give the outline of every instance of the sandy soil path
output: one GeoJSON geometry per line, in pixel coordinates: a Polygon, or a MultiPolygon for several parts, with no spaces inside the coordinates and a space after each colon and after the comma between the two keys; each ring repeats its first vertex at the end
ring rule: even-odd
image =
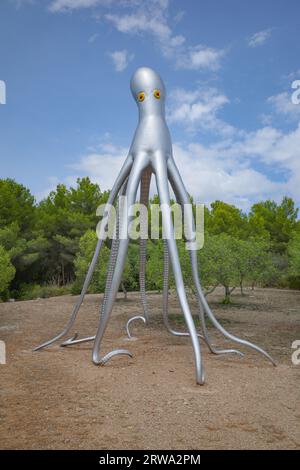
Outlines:
{"type": "MultiPolygon", "coordinates": [[[[247,355],[243,358],[234,355],[218,357],[209,354],[206,347],[202,346],[206,377],[206,386],[195,385],[192,349],[188,338],[174,338],[162,327],[161,316],[162,299],[160,295],[150,293],[149,300],[152,322],[147,327],[138,322],[133,325],[132,332],[138,339],[129,342],[125,337],[124,325],[128,318],[141,312],[139,294],[130,294],[127,302],[121,297],[116,304],[103,346],[105,352],[117,347],[127,347],[134,355],[133,359],[118,356],[104,367],[96,367],[91,362],[91,344],[62,349],[57,344],[44,351],[33,353],[31,348],[57,333],[69,317],[75,298],[68,296],[30,301],[0,304],[0,338],[7,343],[7,365],[0,365],[0,449],[207,449],[239,449],[248,448],[265,449],[300,448],[300,366],[291,364],[292,341],[300,338],[300,292],[269,289],[258,289],[253,293],[250,289],[245,297],[233,295],[234,305],[227,307],[219,305],[221,291],[214,293],[209,300],[216,314],[229,331],[257,343],[269,351],[280,364],[275,368],[254,351],[244,349],[247,355]]],[[[81,335],[93,335],[96,328],[101,295],[88,295],[75,328],[81,335]]],[[[172,322],[179,328],[185,328],[179,319],[180,311],[175,294],[170,301],[172,322]]],[[[211,333],[217,345],[229,345],[212,327],[211,333]]],[[[192,300],[191,306],[196,311],[196,304],[192,300]]]]}

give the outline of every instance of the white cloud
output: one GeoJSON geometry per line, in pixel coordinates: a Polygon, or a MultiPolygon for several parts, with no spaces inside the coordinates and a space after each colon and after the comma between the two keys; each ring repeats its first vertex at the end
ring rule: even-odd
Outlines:
{"type": "Polygon", "coordinates": [[[168,23],[168,10],[169,2],[166,0],[147,0],[147,2],[140,0],[133,0],[122,5],[127,7],[122,10],[118,9],[118,12],[110,12],[105,15],[105,19],[109,22],[121,33],[132,35],[151,35],[156,42],[162,49],[165,47],[172,48],[176,48],[184,43],[185,39],[182,35],[174,35],[171,28],[168,23]]]}
{"type": "Polygon", "coordinates": [[[180,11],[170,20],[169,4],[169,0],[57,0],[53,0],[49,7],[50,11],[54,13],[76,10],[81,8],[102,7],[110,7],[108,11],[101,17],[113,25],[119,32],[131,35],[150,35],[161,50],[164,56],[174,61],[176,67],[185,69],[200,70],[209,70],[216,71],[220,66],[221,60],[225,54],[225,50],[215,48],[200,44],[192,46],[186,44],[186,38],[180,34],[175,34],[173,30],[176,26],[183,16],[184,12],[180,11]]]}
{"type": "Polygon", "coordinates": [[[292,81],[292,80],[299,79],[300,79],[300,69],[296,70],[298,71],[294,71],[290,73],[283,78],[287,79],[286,78],[292,81]]]}
{"type": "Polygon", "coordinates": [[[215,148],[205,147],[198,144],[191,144],[186,147],[176,144],[174,147],[174,155],[180,172],[188,192],[193,195],[196,201],[208,204],[217,199],[223,200],[236,205],[245,210],[248,210],[253,202],[268,197],[277,197],[284,194],[284,185],[271,181],[267,176],[253,168],[245,166],[245,162],[239,160],[235,158],[224,157],[221,151],[215,148]]]}
{"type": "MultiPolygon", "coordinates": [[[[239,131],[226,138],[222,137],[212,144],[201,144],[194,136],[192,142],[188,144],[180,143],[173,143],[174,156],[186,188],[196,201],[208,204],[217,199],[236,205],[244,210],[249,210],[253,203],[268,198],[275,199],[278,203],[285,194],[293,197],[297,204],[300,205],[300,160],[299,156],[300,142],[300,122],[296,128],[287,133],[270,126],[263,127],[253,132],[239,131]]],[[[98,183],[103,191],[111,188],[128,153],[128,148],[112,144],[112,135],[108,134],[103,136],[101,143],[95,147],[90,148],[78,161],[68,167],[70,173],[61,181],[68,185],[74,185],[78,177],[89,176],[92,181],[98,183]]],[[[53,177],[49,181],[48,187],[38,195],[39,199],[46,196],[59,182],[57,178],[53,177]]],[[[192,92],[187,97],[188,102],[193,102],[194,96],[192,92]]],[[[152,193],[157,191],[153,183],[152,193]]]]}
{"type": "Polygon", "coordinates": [[[157,12],[152,11],[155,0],[150,0],[146,3],[149,6],[130,14],[106,14],[105,18],[115,26],[118,31],[129,34],[151,34],[158,43],[164,55],[169,58],[174,60],[178,68],[199,70],[201,69],[216,70],[220,67],[220,63],[225,54],[225,50],[209,47],[204,45],[186,46],[186,38],[182,35],[174,35],[170,27],[167,22],[167,15],[164,9],[157,12]]]}
{"type": "Polygon", "coordinates": [[[128,153],[128,149],[123,147],[104,142],[101,143],[97,152],[88,153],[82,156],[79,163],[74,163],[70,168],[79,174],[76,176],[72,175],[68,177],[75,179],[79,176],[89,176],[92,181],[98,183],[100,186],[101,190],[111,189],[114,182],[128,153]]]}
{"type": "Polygon", "coordinates": [[[181,68],[195,70],[206,69],[215,71],[220,68],[221,60],[225,54],[225,50],[209,47],[202,45],[197,45],[197,46],[185,48],[181,51],[176,54],[176,64],[178,68],[181,68]]]}
{"type": "Polygon", "coordinates": [[[49,10],[54,13],[74,10],[75,9],[87,8],[94,7],[100,5],[109,5],[111,2],[111,0],[53,0],[49,7],[49,10]]]}
{"type": "Polygon", "coordinates": [[[190,193],[203,202],[210,202],[217,198],[236,204],[246,209],[255,201],[267,198],[272,198],[278,201],[286,194],[294,198],[299,205],[300,201],[300,160],[299,156],[300,142],[300,122],[295,129],[286,133],[271,127],[266,127],[250,133],[244,133],[243,137],[224,140],[212,145],[206,146],[198,144],[190,144],[185,148],[179,145],[174,145],[174,152],[183,177],[190,193]],[[269,172],[274,176],[268,176],[269,172]]]}
{"type": "Polygon", "coordinates": [[[263,45],[266,41],[270,38],[272,30],[270,29],[267,29],[257,32],[251,36],[248,40],[248,45],[253,48],[263,45]]]}
{"type": "MultiPolygon", "coordinates": [[[[214,48],[199,44],[194,46],[190,46],[186,44],[186,39],[182,34],[174,34],[168,22],[168,1],[149,0],[146,2],[137,1],[134,10],[129,13],[109,13],[105,15],[106,20],[113,24],[117,30],[123,33],[134,35],[150,34],[154,38],[165,57],[174,60],[176,67],[186,69],[203,70],[217,70],[220,66],[221,60],[225,54],[225,50],[214,48]]],[[[183,13],[179,12],[182,18],[183,13]]]]}
{"type": "Polygon", "coordinates": [[[276,113],[284,117],[288,117],[292,119],[298,119],[300,116],[300,105],[294,104],[292,101],[292,92],[295,91],[291,89],[291,93],[285,92],[272,96],[268,98],[267,102],[271,104],[275,112],[276,113]]]}
{"type": "Polygon", "coordinates": [[[108,54],[112,60],[114,64],[115,69],[117,72],[121,72],[126,69],[128,65],[134,58],[134,54],[130,54],[127,50],[122,50],[118,51],[115,51],[108,54]]]}
{"type": "Polygon", "coordinates": [[[171,31],[168,25],[167,25],[163,16],[161,13],[157,14],[150,14],[146,11],[137,12],[132,14],[106,14],[105,18],[115,26],[117,30],[123,33],[138,34],[136,33],[146,32],[150,33],[157,37],[160,41],[170,38],[171,34],[171,31]]]}
{"type": "Polygon", "coordinates": [[[171,123],[178,123],[183,125],[188,130],[193,132],[197,130],[210,130],[223,135],[229,135],[236,131],[234,127],[225,122],[218,117],[218,114],[229,101],[227,97],[214,88],[208,88],[206,89],[200,88],[193,91],[189,91],[181,88],[177,88],[171,92],[169,100],[170,106],[168,113],[168,121],[171,123]]]}

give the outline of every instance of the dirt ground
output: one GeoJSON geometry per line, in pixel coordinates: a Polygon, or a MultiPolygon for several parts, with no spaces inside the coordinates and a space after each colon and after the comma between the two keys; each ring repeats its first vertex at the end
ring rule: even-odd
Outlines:
{"type": "MultiPolygon", "coordinates": [[[[292,341],[300,338],[300,292],[270,289],[258,289],[253,292],[248,289],[245,296],[233,295],[233,306],[220,306],[221,290],[209,296],[210,303],[217,316],[229,331],[264,347],[279,363],[275,368],[262,356],[249,349],[242,348],[246,354],[244,358],[235,355],[217,356],[209,354],[206,347],[202,345],[206,384],[201,386],[195,384],[192,347],[188,338],[173,337],[164,329],[161,320],[162,298],[157,294],[148,294],[151,319],[149,327],[138,321],[131,325],[135,340],[126,339],[124,327],[127,319],[141,313],[139,294],[129,294],[127,302],[121,296],[116,303],[101,351],[107,352],[114,348],[128,348],[134,355],[132,359],[124,356],[114,357],[105,367],[97,367],[91,363],[91,342],[63,349],[58,344],[39,352],[32,352],[32,348],[58,333],[69,317],[75,297],[68,296],[22,302],[0,304],[0,338],[6,342],[8,364],[0,366],[0,449],[7,449],[255,449],[300,448],[300,366],[291,364],[292,341]]],[[[88,295],[80,312],[75,331],[89,336],[95,333],[101,295],[88,295]]],[[[170,309],[173,325],[184,329],[176,296],[171,295],[170,309]]],[[[221,346],[230,346],[214,329],[209,328],[215,343],[221,346]]],[[[191,300],[191,307],[196,312],[196,304],[191,300]]]]}

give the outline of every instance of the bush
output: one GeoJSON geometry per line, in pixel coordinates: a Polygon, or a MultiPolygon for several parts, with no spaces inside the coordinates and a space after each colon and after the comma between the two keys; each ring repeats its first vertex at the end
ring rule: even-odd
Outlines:
{"type": "Polygon", "coordinates": [[[41,286],[37,284],[22,284],[18,290],[11,293],[12,297],[18,300],[32,300],[38,298],[48,298],[53,297],[70,294],[72,287],[71,285],[67,286],[59,287],[55,285],[45,285],[41,286]]]}
{"type": "MultiPolygon", "coordinates": [[[[83,284],[91,262],[95,249],[98,240],[95,231],[89,230],[80,238],[79,245],[79,250],[75,259],[75,269],[76,279],[72,288],[72,293],[76,294],[80,293],[83,284]]],[[[109,260],[110,250],[104,245],[101,250],[99,258],[90,284],[89,291],[91,293],[96,293],[103,292],[105,288],[107,269],[109,260]]]]}
{"type": "Polygon", "coordinates": [[[292,289],[300,290],[300,275],[296,276],[289,276],[288,279],[288,287],[292,289]]]}
{"type": "Polygon", "coordinates": [[[10,260],[10,257],[7,251],[0,245],[0,298],[5,299],[6,299],[7,295],[7,291],[10,283],[14,277],[15,275],[15,269],[10,260]]]}

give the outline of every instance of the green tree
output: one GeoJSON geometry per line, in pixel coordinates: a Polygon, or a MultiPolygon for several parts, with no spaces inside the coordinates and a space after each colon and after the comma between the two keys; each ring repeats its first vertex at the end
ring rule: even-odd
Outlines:
{"type": "Polygon", "coordinates": [[[126,260],[122,277],[121,287],[124,293],[125,297],[127,296],[127,290],[129,291],[137,290],[139,287],[139,244],[134,242],[130,242],[128,248],[128,252],[126,260]]]}
{"type": "Polygon", "coordinates": [[[241,210],[237,208],[233,205],[220,201],[216,201],[211,204],[211,210],[205,213],[205,225],[206,229],[210,234],[215,235],[226,234],[238,238],[244,238],[247,233],[247,217],[241,210]]]}
{"type": "Polygon", "coordinates": [[[20,184],[11,179],[0,179],[0,230],[13,223],[17,223],[20,229],[22,236],[26,235],[27,233],[31,231],[35,221],[35,201],[29,190],[20,184]]]}
{"type": "Polygon", "coordinates": [[[224,303],[229,303],[231,293],[239,282],[239,274],[236,263],[234,248],[234,238],[227,234],[221,234],[219,235],[212,235],[206,236],[204,246],[199,255],[200,269],[201,277],[205,286],[213,286],[220,285],[224,287],[225,294],[224,303]]]}
{"type": "Polygon", "coordinates": [[[35,242],[36,207],[34,198],[27,188],[11,179],[0,180],[0,243],[5,249],[9,253],[10,259],[16,270],[16,274],[11,285],[11,289],[18,289],[21,282],[32,282],[35,278],[38,255],[36,251],[35,242]],[[32,267],[35,262],[35,268],[32,267]]]}
{"type": "MultiPolygon", "coordinates": [[[[97,236],[94,230],[87,230],[85,234],[80,238],[78,251],[74,261],[76,278],[73,288],[73,293],[78,293],[80,292],[93,256],[97,242],[97,236]]],[[[104,245],[101,249],[99,258],[91,282],[89,289],[89,293],[95,293],[104,292],[105,287],[107,270],[110,254],[110,250],[104,245]]]]}
{"type": "Polygon", "coordinates": [[[300,233],[295,233],[293,237],[290,241],[288,246],[289,264],[289,274],[292,276],[296,277],[300,277],[300,233]]]}
{"type": "Polygon", "coordinates": [[[0,298],[6,295],[7,291],[8,288],[10,283],[14,277],[15,273],[15,269],[10,260],[10,257],[8,252],[0,245],[0,267],[1,265],[0,274],[0,298]]]}
{"type": "Polygon", "coordinates": [[[264,240],[252,239],[246,240],[240,240],[236,239],[232,241],[233,254],[239,279],[239,286],[243,295],[243,287],[245,282],[251,284],[253,288],[256,283],[266,284],[271,280],[274,275],[274,265],[270,251],[269,243],[264,240]]]}
{"type": "MultiPolygon", "coordinates": [[[[87,230],[85,234],[80,239],[79,244],[79,248],[74,261],[76,278],[72,289],[75,294],[80,292],[94,253],[98,239],[94,230],[87,230]]],[[[104,243],[101,249],[99,257],[91,282],[89,289],[89,293],[95,293],[104,292],[106,283],[107,272],[110,256],[110,249],[104,243]]],[[[132,270],[133,269],[128,258],[126,259],[120,288],[121,287],[126,297],[126,288],[132,290],[133,290],[136,285],[133,277],[132,270]]]]}
{"type": "Polygon", "coordinates": [[[79,241],[81,236],[89,229],[96,229],[97,221],[96,210],[99,205],[106,203],[108,196],[108,192],[102,193],[98,185],[90,182],[89,178],[77,179],[77,187],[68,189],[65,185],[58,185],[55,191],[51,192],[48,197],[39,203],[37,229],[48,242],[47,252],[44,255],[44,266],[42,274],[44,279],[50,279],[54,281],[59,285],[64,285],[74,279],[74,259],[79,247],[79,241]]]}
{"type": "Polygon", "coordinates": [[[262,232],[267,232],[270,238],[272,251],[282,255],[286,253],[289,241],[292,237],[294,232],[299,226],[297,219],[298,210],[295,206],[294,200],[285,196],[279,205],[274,201],[269,200],[255,204],[252,207],[249,216],[249,226],[254,228],[251,231],[253,236],[257,236],[257,228],[260,227],[262,232]]]}
{"type": "Polygon", "coordinates": [[[152,241],[150,239],[147,244],[147,252],[146,275],[146,286],[147,290],[157,290],[160,292],[163,288],[163,263],[164,259],[163,250],[163,241],[161,239],[152,241]]]}
{"type": "Polygon", "coordinates": [[[38,281],[39,277],[44,261],[44,255],[48,246],[47,240],[33,230],[32,231],[31,238],[25,238],[22,234],[17,222],[14,222],[0,230],[0,243],[8,252],[12,263],[16,270],[16,275],[12,286],[14,289],[18,289],[20,283],[38,281]]]}

